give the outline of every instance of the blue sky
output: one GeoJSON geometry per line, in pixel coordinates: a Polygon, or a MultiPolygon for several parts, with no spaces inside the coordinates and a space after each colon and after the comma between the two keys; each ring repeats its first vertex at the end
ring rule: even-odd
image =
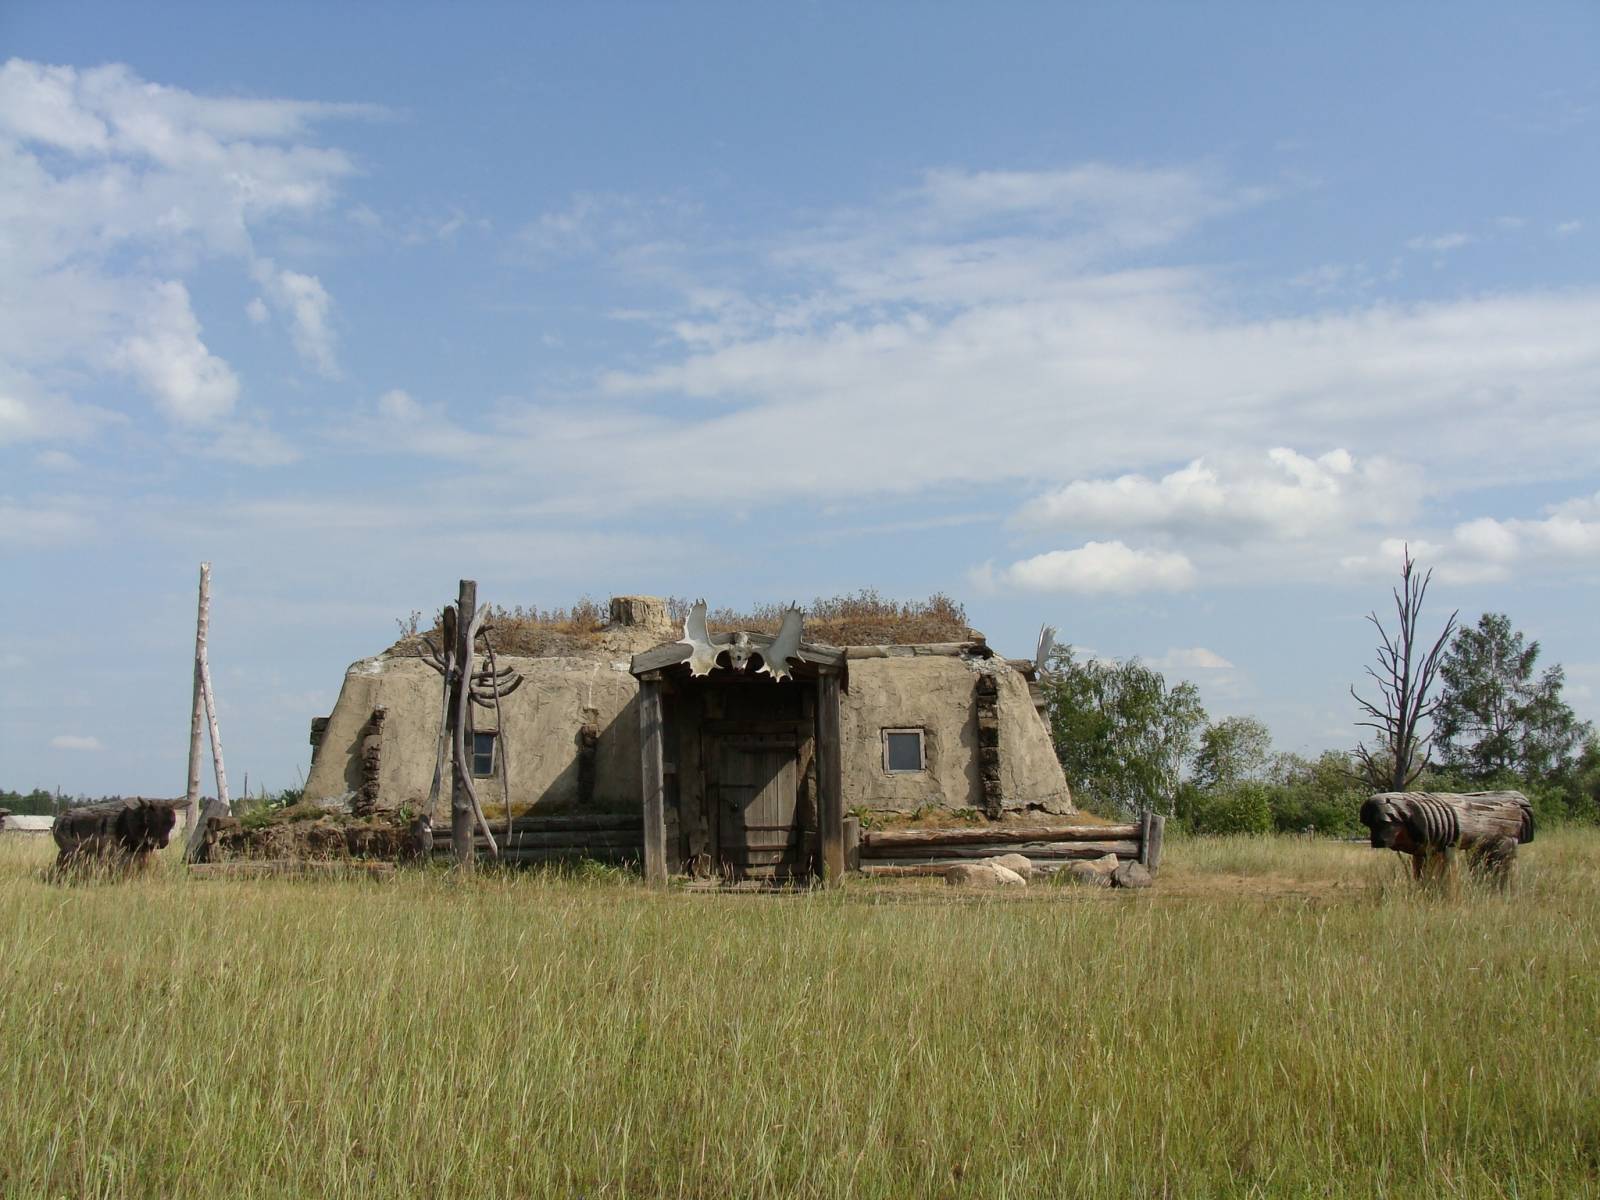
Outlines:
{"type": "Polygon", "coordinates": [[[637,590],[739,605],[873,587],[902,597],[949,591],[1007,653],[1027,653],[1041,621],[1093,654],[1141,657],[1199,685],[1212,711],[1262,716],[1283,748],[1310,752],[1354,741],[1349,685],[1371,654],[1365,612],[1386,602],[1403,540],[1434,570],[1433,617],[1504,610],[1566,668],[1579,713],[1600,716],[1600,638],[1592,615],[1600,560],[1600,81],[1600,9],[1577,5],[1239,6],[161,6],[12,2],[0,17],[0,785],[171,794],[183,787],[196,563],[215,563],[213,664],[231,776],[283,787],[306,765],[308,720],[329,710],[347,662],[382,648],[410,609],[434,610],[469,575],[489,600],[546,606],[637,590]]]}

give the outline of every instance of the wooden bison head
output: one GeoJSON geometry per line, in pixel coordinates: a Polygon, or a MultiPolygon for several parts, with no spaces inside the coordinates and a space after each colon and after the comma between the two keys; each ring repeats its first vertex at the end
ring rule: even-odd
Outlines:
{"type": "Polygon", "coordinates": [[[1383,794],[1373,796],[1363,803],[1359,811],[1359,821],[1369,829],[1371,847],[1379,849],[1388,849],[1408,853],[1414,853],[1423,840],[1407,805],[1383,794]]]}

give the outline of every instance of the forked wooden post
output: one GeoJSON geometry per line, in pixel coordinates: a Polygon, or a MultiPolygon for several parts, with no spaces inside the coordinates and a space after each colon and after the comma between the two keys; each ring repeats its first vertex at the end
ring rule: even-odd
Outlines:
{"type": "Polygon", "coordinates": [[[816,713],[816,762],[821,855],[824,880],[828,886],[837,886],[843,879],[845,868],[845,852],[841,768],[840,676],[837,671],[825,668],[819,674],[816,713]]]}
{"type": "Polygon", "coordinates": [[[469,780],[463,775],[470,767],[472,744],[472,716],[470,703],[463,703],[462,689],[470,687],[473,657],[473,620],[476,608],[476,580],[459,580],[454,655],[458,673],[450,685],[447,721],[447,728],[454,747],[459,723],[466,724],[459,732],[466,748],[466,763],[452,753],[451,816],[451,847],[457,869],[470,873],[475,868],[474,815],[469,780]]]}
{"type": "Polygon", "coordinates": [[[645,880],[648,885],[660,887],[667,884],[664,779],[664,740],[660,673],[648,672],[640,677],[639,706],[641,769],[643,808],[643,847],[645,880]]]}

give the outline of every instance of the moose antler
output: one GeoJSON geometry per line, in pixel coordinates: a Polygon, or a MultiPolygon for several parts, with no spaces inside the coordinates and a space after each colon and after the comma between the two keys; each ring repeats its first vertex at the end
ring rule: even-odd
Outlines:
{"type": "Polygon", "coordinates": [[[1049,656],[1054,647],[1057,629],[1047,624],[1041,626],[1037,642],[1034,661],[1035,673],[1041,673],[1045,670],[1049,656]]]}
{"type": "Polygon", "coordinates": [[[779,631],[767,649],[759,651],[763,664],[759,671],[769,674],[775,681],[790,678],[789,660],[799,655],[804,615],[797,605],[792,604],[785,610],[779,631]]]}
{"type": "Polygon", "coordinates": [[[712,644],[707,628],[707,602],[703,598],[694,604],[685,620],[684,637],[678,640],[692,649],[688,662],[691,675],[697,677],[708,675],[716,667],[719,654],[723,652],[723,647],[712,644]]]}

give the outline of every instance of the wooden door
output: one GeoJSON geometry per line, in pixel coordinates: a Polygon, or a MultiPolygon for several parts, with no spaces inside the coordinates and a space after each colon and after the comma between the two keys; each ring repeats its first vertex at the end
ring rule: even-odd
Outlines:
{"type": "Polygon", "coordinates": [[[737,875],[749,877],[785,877],[803,873],[802,834],[797,817],[798,780],[796,739],[791,735],[732,735],[713,737],[718,840],[722,861],[737,875]]]}

